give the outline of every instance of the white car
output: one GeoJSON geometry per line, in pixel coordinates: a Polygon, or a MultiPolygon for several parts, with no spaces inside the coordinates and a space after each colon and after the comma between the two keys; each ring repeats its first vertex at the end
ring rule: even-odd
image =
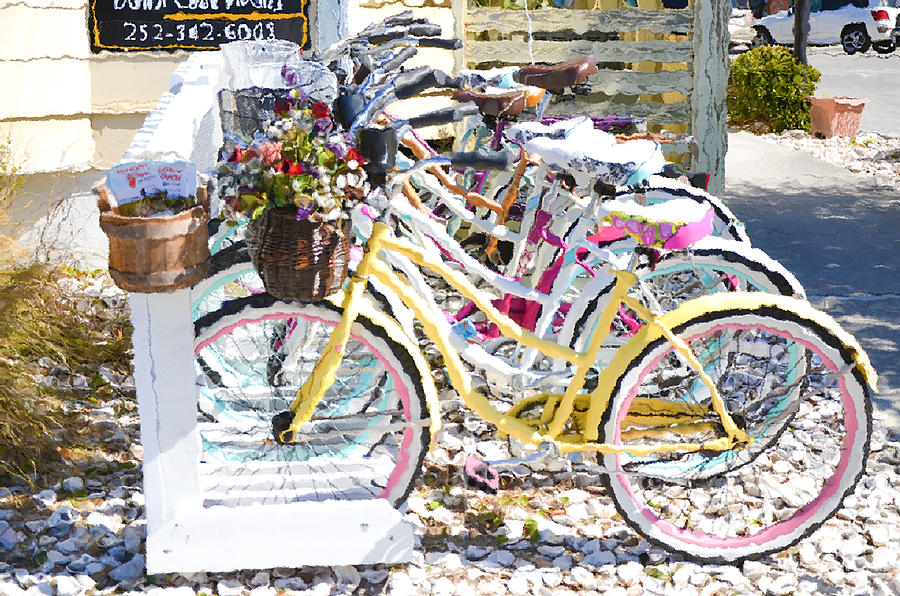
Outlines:
{"type": "MultiPolygon", "coordinates": [[[[891,31],[898,26],[899,8],[886,6],[883,0],[821,0],[820,7],[815,0],[811,0],[810,25],[808,44],[827,45],[840,42],[845,52],[852,55],[857,52],[865,52],[871,47],[880,53],[890,53],[896,48],[891,31]]],[[[793,44],[794,38],[793,28],[794,20],[793,8],[752,21],[751,27],[756,31],[751,45],[780,44],[793,44]]]]}

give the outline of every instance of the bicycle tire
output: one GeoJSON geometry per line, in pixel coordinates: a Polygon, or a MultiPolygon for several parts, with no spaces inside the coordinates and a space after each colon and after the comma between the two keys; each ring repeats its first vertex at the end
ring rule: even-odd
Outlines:
{"type": "MultiPolygon", "coordinates": [[[[701,189],[675,179],[655,175],[650,177],[646,186],[638,189],[647,204],[654,204],[677,198],[688,198],[701,203],[709,205],[714,211],[713,224],[713,234],[718,237],[751,244],[744,225],[726,205],[717,197],[701,189]]],[[[635,189],[628,188],[616,193],[616,199],[623,199],[636,198],[635,189]]]]}
{"type": "Polygon", "coordinates": [[[388,329],[362,313],[352,327],[336,380],[316,409],[311,422],[304,426],[304,440],[290,445],[275,442],[272,427],[275,416],[287,410],[298,389],[310,373],[340,316],[340,309],[327,302],[305,304],[281,302],[265,293],[228,302],[220,310],[200,318],[195,324],[195,354],[199,381],[198,430],[202,446],[201,479],[205,505],[245,505],[331,499],[346,500],[385,498],[395,507],[405,500],[419,473],[431,437],[423,381],[428,373],[405,347],[393,339],[404,332],[398,327],[388,329]]]}
{"type": "MultiPolygon", "coordinates": [[[[646,283],[664,311],[672,310],[685,301],[703,295],[726,291],[756,291],[805,298],[805,292],[801,284],[788,270],[761,251],[728,241],[716,239],[699,248],[662,253],[658,262],[652,264],[646,257],[642,257],[642,263],[635,271],[639,278],[646,283]]],[[[596,317],[598,304],[606,303],[604,299],[614,287],[614,281],[594,297],[581,314],[573,329],[569,346],[575,349],[583,349],[591,337],[582,331],[591,328],[596,317]]],[[[629,336],[633,333],[617,316],[615,334],[629,336]]],[[[569,333],[564,332],[563,339],[569,337],[569,333]]]]}
{"type": "MultiPolygon", "coordinates": [[[[749,457],[740,457],[738,452],[699,452],[639,457],[626,454],[604,454],[605,483],[620,514],[633,529],[655,544],[705,563],[733,563],[783,550],[807,537],[836,512],[864,472],[871,429],[871,401],[864,379],[854,363],[852,351],[831,331],[797,313],[771,305],[761,307],[724,309],[695,317],[672,329],[677,336],[688,342],[702,360],[709,360],[708,351],[716,352],[716,363],[706,371],[717,385],[731,411],[740,402],[738,388],[754,389],[767,395],[750,403],[758,409],[737,418],[740,424],[763,419],[781,403],[776,390],[785,389],[790,370],[776,358],[788,350],[801,350],[808,368],[798,381],[803,391],[794,407],[795,412],[763,449],[749,457]],[[708,478],[692,479],[690,471],[734,454],[737,460],[727,471],[708,478]]],[[[657,440],[674,441],[673,428],[647,417],[658,406],[706,408],[709,421],[709,406],[698,399],[703,392],[696,372],[688,368],[669,342],[659,339],[646,346],[618,379],[613,398],[601,421],[601,433],[608,443],[621,446],[653,445],[657,440]]],[[[709,431],[699,427],[684,438],[702,441],[709,431]]],[[[705,416],[694,409],[693,419],[705,416]]]]}

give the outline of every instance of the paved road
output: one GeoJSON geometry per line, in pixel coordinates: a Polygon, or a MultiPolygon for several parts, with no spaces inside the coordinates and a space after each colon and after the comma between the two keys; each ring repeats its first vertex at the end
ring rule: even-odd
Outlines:
{"type": "Polygon", "coordinates": [[[822,73],[822,77],[817,87],[816,96],[839,96],[868,97],[871,101],[864,109],[861,120],[861,129],[892,136],[900,136],[900,100],[897,95],[900,78],[900,50],[882,56],[871,50],[864,54],[847,55],[837,46],[824,48],[811,48],[808,52],[808,62],[822,73]]]}
{"type": "Polygon", "coordinates": [[[753,243],[780,261],[798,277],[815,305],[835,317],[843,327],[855,335],[869,355],[880,376],[880,394],[875,398],[876,410],[887,416],[891,427],[900,432],[900,249],[900,196],[895,190],[876,187],[869,176],[856,174],[745,132],[729,134],[729,149],[726,159],[726,202],[746,224],[753,243]]]}

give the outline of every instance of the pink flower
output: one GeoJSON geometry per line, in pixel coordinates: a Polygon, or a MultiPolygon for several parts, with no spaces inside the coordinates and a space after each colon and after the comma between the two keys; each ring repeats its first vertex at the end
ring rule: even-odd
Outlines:
{"type": "Polygon", "coordinates": [[[265,165],[272,165],[282,160],[282,143],[273,143],[269,142],[262,145],[259,150],[262,160],[265,165]]]}

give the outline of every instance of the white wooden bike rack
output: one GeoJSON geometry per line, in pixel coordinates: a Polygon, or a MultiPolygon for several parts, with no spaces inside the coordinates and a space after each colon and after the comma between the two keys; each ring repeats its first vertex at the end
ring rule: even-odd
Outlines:
{"type": "MultiPolygon", "coordinates": [[[[199,464],[201,446],[197,431],[197,393],[190,288],[171,293],[131,295],[135,377],[144,450],[143,471],[147,521],[147,573],[217,571],[237,569],[406,562],[410,560],[414,541],[411,524],[384,500],[308,502],[276,505],[204,507],[199,464]]],[[[125,155],[124,162],[148,159],[177,159],[193,161],[200,172],[212,172],[222,139],[216,95],[225,86],[220,52],[193,53],[173,74],[169,91],[161,97],[158,108],[150,114],[125,155]]]]}

